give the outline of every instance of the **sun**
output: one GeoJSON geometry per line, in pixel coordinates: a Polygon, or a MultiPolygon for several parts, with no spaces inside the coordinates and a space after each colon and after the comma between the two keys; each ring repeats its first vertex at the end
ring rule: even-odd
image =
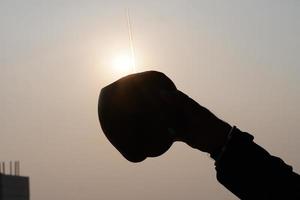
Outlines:
{"type": "Polygon", "coordinates": [[[134,72],[134,61],[131,56],[125,54],[123,55],[119,55],[114,58],[113,61],[112,65],[115,71],[119,73],[124,75],[129,74],[134,72]]]}

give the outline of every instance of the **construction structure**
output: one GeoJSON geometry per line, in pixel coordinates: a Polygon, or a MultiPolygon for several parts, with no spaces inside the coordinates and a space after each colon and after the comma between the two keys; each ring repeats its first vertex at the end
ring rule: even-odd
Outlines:
{"type": "Polygon", "coordinates": [[[18,161],[13,161],[15,162],[10,161],[8,166],[5,162],[0,162],[0,200],[28,200],[30,199],[29,186],[29,177],[20,176],[20,162],[18,161]]]}

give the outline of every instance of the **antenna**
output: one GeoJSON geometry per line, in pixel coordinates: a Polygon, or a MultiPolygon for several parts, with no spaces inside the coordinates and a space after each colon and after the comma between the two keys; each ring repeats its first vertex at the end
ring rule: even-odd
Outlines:
{"type": "Polygon", "coordinates": [[[9,174],[12,175],[13,175],[12,171],[13,171],[12,167],[13,169],[12,165],[12,161],[9,161],[9,168],[10,166],[9,174]]]}
{"type": "Polygon", "coordinates": [[[5,162],[2,162],[2,173],[5,174],[5,162]]]}
{"type": "Polygon", "coordinates": [[[135,54],[135,51],[133,43],[133,37],[132,26],[130,18],[129,10],[127,7],[126,11],[127,17],[127,22],[128,30],[129,40],[131,52],[132,67],[132,71],[135,72],[136,72],[135,54]]]}

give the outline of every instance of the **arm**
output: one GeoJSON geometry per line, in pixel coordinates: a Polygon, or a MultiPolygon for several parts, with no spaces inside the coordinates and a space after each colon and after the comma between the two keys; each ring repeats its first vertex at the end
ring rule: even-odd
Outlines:
{"type": "Polygon", "coordinates": [[[233,129],[232,137],[226,146],[226,148],[222,155],[215,163],[218,181],[237,196],[242,199],[300,199],[300,176],[292,171],[292,167],[286,164],[279,158],[273,156],[257,144],[253,142],[253,136],[252,136],[237,129],[233,129]]]}
{"type": "Polygon", "coordinates": [[[236,128],[232,128],[229,124],[219,119],[208,110],[200,105],[183,93],[179,91],[162,95],[167,105],[177,111],[179,117],[175,124],[170,123],[170,127],[174,127],[177,140],[185,142],[192,147],[210,154],[215,161],[215,166],[217,173],[217,178],[220,183],[241,199],[300,199],[300,176],[292,171],[292,167],[286,164],[280,159],[271,155],[265,150],[253,142],[253,136],[247,133],[243,132],[236,128]]]}

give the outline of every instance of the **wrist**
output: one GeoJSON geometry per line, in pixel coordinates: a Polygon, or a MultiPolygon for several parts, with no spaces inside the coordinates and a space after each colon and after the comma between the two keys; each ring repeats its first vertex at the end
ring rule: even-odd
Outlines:
{"type": "Polygon", "coordinates": [[[210,134],[213,135],[211,142],[208,147],[208,151],[207,152],[212,155],[213,154],[218,154],[226,143],[228,139],[228,136],[231,130],[232,130],[232,126],[225,122],[220,120],[221,121],[219,125],[215,127],[210,134]]]}
{"type": "Polygon", "coordinates": [[[217,162],[222,156],[226,150],[228,145],[230,142],[232,138],[233,134],[234,130],[235,132],[236,126],[232,126],[228,134],[227,135],[226,139],[222,146],[216,149],[210,153],[211,158],[212,158],[217,162]]]}
{"type": "Polygon", "coordinates": [[[199,127],[199,124],[196,129],[195,127],[191,130],[186,130],[184,135],[177,140],[178,141],[182,141],[186,143],[193,148],[197,149],[201,151],[206,152],[210,154],[214,154],[216,152],[220,151],[225,144],[227,140],[228,134],[229,134],[232,127],[227,123],[223,121],[218,119],[218,121],[210,122],[206,124],[199,127]]]}

